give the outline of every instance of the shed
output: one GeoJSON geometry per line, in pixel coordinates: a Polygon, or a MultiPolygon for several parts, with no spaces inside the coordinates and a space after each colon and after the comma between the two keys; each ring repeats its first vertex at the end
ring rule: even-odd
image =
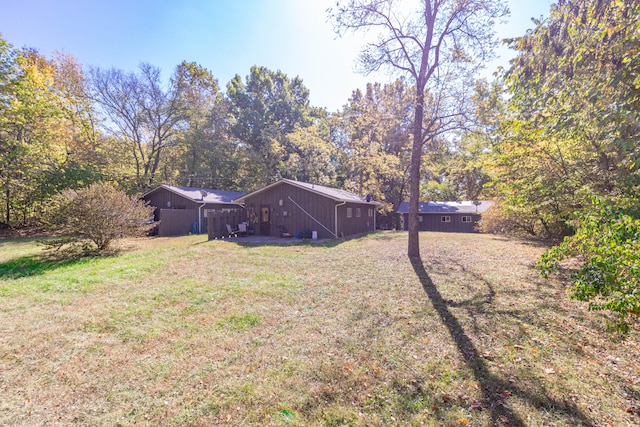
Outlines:
{"type": "MultiPolygon", "coordinates": [[[[477,232],[482,213],[486,211],[494,202],[488,201],[430,201],[430,202],[419,202],[419,230],[424,231],[467,232],[477,232]]],[[[408,230],[408,224],[409,202],[402,202],[397,211],[400,217],[402,230],[408,230]]]]}
{"type": "Polygon", "coordinates": [[[279,236],[283,229],[295,236],[305,230],[315,231],[318,238],[335,238],[376,231],[376,209],[382,204],[367,197],[362,197],[344,190],[286,179],[281,180],[234,200],[244,205],[250,227],[255,229],[256,234],[267,236],[279,236]]]}
{"type": "Polygon", "coordinates": [[[210,213],[219,211],[232,212],[240,220],[244,215],[242,206],[232,201],[246,193],[240,192],[201,188],[174,186],[163,184],[144,194],[141,198],[148,201],[150,205],[155,207],[154,220],[159,222],[158,235],[167,236],[182,235],[192,233],[207,233],[207,217],[210,213]]]}

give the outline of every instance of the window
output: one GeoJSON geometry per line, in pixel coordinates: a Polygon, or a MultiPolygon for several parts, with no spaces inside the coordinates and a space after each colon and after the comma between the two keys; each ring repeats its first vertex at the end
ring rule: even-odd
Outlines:
{"type": "Polygon", "coordinates": [[[361,215],[361,208],[357,207],[359,208],[356,208],[356,216],[358,219],[361,215]]]}
{"type": "Polygon", "coordinates": [[[349,207],[347,209],[347,218],[351,218],[352,216],[352,209],[353,208],[349,207]]]}
{"type": "Polygon", "coordinates": [[[462,216],[462,222],[464,223],[468,223],[472,222],[472,217],[470,216],[462,216]]]}
{"type": "Polygon", "coordinates": [[[419,215],[419,222],[423,222],[423,216],[421,215],[419,215]]]}
{"type": "Polygon", "coordinates": [[[441,218],[441,222],[448,223],[452,222],[451,221],[451,217],[449,216],[442,216],[441,218]]]}
{"type": "Polygon", "coordinates": [[[373,210],[374,209],[370,208],[368,210],[368,215],[369,217],[373,217],[373,210]]]}

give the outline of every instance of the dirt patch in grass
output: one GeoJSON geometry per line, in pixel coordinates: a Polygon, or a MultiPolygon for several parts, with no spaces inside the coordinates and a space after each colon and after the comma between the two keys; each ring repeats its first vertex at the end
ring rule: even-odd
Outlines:
{"type": "MultiPolygon", "coordinates": [[[[569,300],[564,283],[542,280],[532,269],[543,248],[526,242],[480,235],[430,233],[421,235],[422,262],[411,262],[406,256],[406,233],[386,232],[329,246],[244,246],[224,241],[207,242],[205,237],[154,238],[126,241],[119,256],[40,269],[34,275],[5,274],[0,281],[0,424],[11,425],[430,425],[434,426],[547,425],[638,425],[640,421],[640,348],[636,333],[621,341],[605,333],[602,314],[586,312],[586,305],[569,300]]],[[[0,244],[0,270],[22,258],[36,257],[39,249],[31,242],[13,241],[0,244]]]]}

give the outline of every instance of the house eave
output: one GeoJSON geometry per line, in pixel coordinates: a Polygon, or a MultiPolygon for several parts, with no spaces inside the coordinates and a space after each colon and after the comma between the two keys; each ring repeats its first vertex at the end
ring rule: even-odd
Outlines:
{"type": "Polygon", "coordinates": [[[148,196],[152,194],[162,188],[180,197],[198,204],[203,204],[228,205],[238,205],[235,200],[229,201],[210,201],[206,200],[202,197],[198,198],[194,198],[175,190],[175,188],[166,184],[160,184],[159,186],[147,192],[142,195],[143,198],[148,196]]]}
{"type": "Polygon", "coordinates": [[[377,207],[383,206],[382,202],[370,201],[338,198],[317,190],[312,187],[305,186],[296,181],[284,178],[280,180],[260,189],[234,200],[237,203],[244,203],[246,199],[260,193],[275,187],[275,186],[285,184],[285,183],[310,192],[324,197],[339,203],[352,203],[373,205],[377,207]]]}

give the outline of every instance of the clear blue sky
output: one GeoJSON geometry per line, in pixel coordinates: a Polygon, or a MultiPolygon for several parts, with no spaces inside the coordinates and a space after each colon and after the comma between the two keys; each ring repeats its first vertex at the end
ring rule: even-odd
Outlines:
{"type": "MultiPolygon", "coordinates": [[[[363,77],[354,71],[358,49],[364,42],[356,36],[337,39],[327,19],[326,9],[334,4],[332,0],[0,0],[0,34],[15,47],[33,47],[49,58],[57,50],[73,55],[85,66],[113,67],[133,71],[143,61],[160,67],[167,78],[182,60],[197,62],[212,71],[223,89],[235,73],[245,77],[253,64],[284,72],[291,77],[300,76],[310,91],[312,105],[335,111],[347,102],[352,90],[364,87],[367,81],[386,81],[384,76],[363,77]]],[[[519,36],[532,26],[531,17],[548,16],[552,0],[509,0],[511,15],[506,24],[499,26],[498,34],[501,38],[519,36]]],[[[507,49],[499,49],[504,66],[510,54],[507,49]]],[[[497,64],[491,64],[493,70],[497,64]]]]}

